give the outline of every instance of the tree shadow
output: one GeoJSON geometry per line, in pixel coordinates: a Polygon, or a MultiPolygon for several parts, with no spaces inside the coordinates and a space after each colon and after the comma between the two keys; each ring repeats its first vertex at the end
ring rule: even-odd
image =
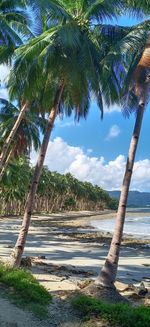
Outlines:
{"type": "MultiPolygon", "coordinates": [[[[71,237],[64,238],[61,228],[57,228],[57,232],[50,227],[50,225],[47,226],[43,221],[40,222],[40,226],[34,222],[39,220],[34,217],[30,227],[29,233],[25,249],[24,256],[35,257],[45,256],[47,258],[42,262],[50,265],[65,266],[67,270],[67,266],[75,267],[76,270],[83,270],[82,274],[71,273],[71,277],[79,277],[83,274],[83,278],[87,278],[84,272],[88,271],[92,272],[90,277],[94,278],[98,273],[103,264],[108,252],[109,247],[108,242],[104,243],[99,242],[89,242],[84,239],[76,240],[71,237]]],[[[149,249],[142,247],[133,248],[135,247],[122,246],[121,250],[118,273],[117,278],[125,283],[139,282],[144,279],[149,277],[149,272],[146,264],[150,264],[149,249]],[[137,258],[141,260],[141,264],[136,264],[137,258]]],[[[0,256],[7,257],[10,255],[17,238],[21,223],[21,218],[1,219],[0,240],[0,256]]],[[[57,273],[58,277],[62,277],[62,270],[59,268],[57,273]]],[[[49,270],[48,274],[51,274],[51,270],[47,267],[49,270]]],[[[40,274],[45,273],[44,269],[40,274]]],[[[63,219],[60,215],[59,220],[63,219]]]]}

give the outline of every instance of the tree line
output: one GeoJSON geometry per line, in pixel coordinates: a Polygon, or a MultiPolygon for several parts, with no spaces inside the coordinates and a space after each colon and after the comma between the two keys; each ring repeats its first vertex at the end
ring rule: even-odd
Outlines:
{"type": "MultiPolygon", "coordinates": [[[[81,182],[69,173],[62,175],[57,172],[50,172],[47,167],[44,167],[42,173],[38,187],[34,205],[34,213],[45,213],[60,212],[74,210],[104,210],[105,208],[110,209],[117,209],[118,201],[110,197],[107,192],[100,187],[87,182],[81,182]]],[[[27,159],[23,157],[12,161],[7,168],[7,174],[4,175],[3,183],[1,183],[0,194],[0,214],[4,216],[7,215],[19,215],[23,214],[31,179],[34,169],[29,163],[27,159]]]]}

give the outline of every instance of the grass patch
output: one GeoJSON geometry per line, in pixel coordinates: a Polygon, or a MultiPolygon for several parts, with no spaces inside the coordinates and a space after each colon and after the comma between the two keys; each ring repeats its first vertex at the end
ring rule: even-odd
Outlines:
{"type": "Polygon", "coordinates": [[[0,264],[0,283],[1,283],[8,287],[8,295],[17,305],[22,306],[30,310],[41,318],[44,318],[47,314],[47,306],[50,302],[51,300],[51,296],[45,288],[41,285],[38,282],[33,276],[30,272],[26,271],[23,269],[10,268],[10,267],[0,264]]]}
{"type": "Polygon", "coordinates": [[[89,297],[87,296],[81,295],[74,298],[72,302],[74,307],[78,310],[84,318],[85,320],[90,318],[94,316],[105,320],[111,322],[111,326],[116,326],[116,325],[120,327],[149,327],[150,325],[150,308],[142,306],[138,307],[131,307],[130,305],[122,303],[116,304],[110,304],[102,302],[94,298],[89,297]]]}

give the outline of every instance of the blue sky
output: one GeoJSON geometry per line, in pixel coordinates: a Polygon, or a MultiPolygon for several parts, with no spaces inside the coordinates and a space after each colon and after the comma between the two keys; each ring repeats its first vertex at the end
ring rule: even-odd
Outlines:
{"type": "MultiPolygon", "coordinates": [[[[62,122],[60,120],[55,126],[52,137],[53,139],[59,135],[62,139],[68,143],[73,146],[80,146],[84,150],[88,149],[92,149],[91,155],[98,156],[104,156],[106,161],[112,160],[114,158],[119,154],[126,155],[128,150],[129,143],[133,128],[136,115],[132,114],[129,119],[124,117],[124,116],[114,105],[113,109],[111,108],[105,112],[103,120],[100,119],[100,115],[99,110],[95,103],[92,103],[88,117],[84,122],[83,118],[79,123],[74,123],[73,115],[71,118],[64,118],[62,122]],[[116,135],[115,133],[109,137],[108,136],[111,131],[112,127],[116,128],[116,135]]],[[[149,149],[147,145],[147,137],[149,128],[150,110],[150,104],[145,113],[144,121],[143,122],[142,133],[136,157],[138,161],[144,158],[150,158],[150,153],[149,149]]],[[[133,25],[141,22],[141,20],[136,18],[123,16],[112,23],[127,26],[133,25]]]]}
{"type": "MultiPolygon", "coordinates": [[[[135,116],[133,113],[129,118],[125,118],[121,111],[114,111],[106,112],[102,121],[100,118],[99,110],[95,104],[91,104],[91,110],[86,120],[81,119],[79,123],[75,123],[73,117],[68,119],[58,120],[53,131],[52,139],[58,136],[68,143],[73,146],[80,146],[84,150],[91,149],[91,156],[104,156],[106,161],[112,160],[114,158],[119,154],[127,155],[128,148],[135,120],[135,116]]],[[[145,113],[140,140],[136,157],[139,161],[143,158],[150,158],[150,149],[149,151],[147,136],[149,132],[150,111],[148,106],[145,113]]]]}
{"type": "MultiPolygon", "coordinates": [[[[125,158],[127,155],[131,136],[135,120],[135,116],[133,113],[129,118],[125,118],[117,106],[109,109],[105,112],[103,122],[100,118],[100,113],[95,103],[92,103],[89,114],[86,120],[82,119],[79,123],[75,123],[73,116],[70,118],[64,118],[62,121],[58,119],[58,120],[53,131],[51,149],[56,146],[55,141],[59,143],[57,137],[59,137],[60,144],[64,143],[64,147],[67,152],[66,143],[68,146],[68,152],[70,146],[73,148],[82,150],[82,154],[86,157],[85,161],[89,162],[89,170],[83,163],[76,161],[76,169],[72,169],[72,164],[75,165],[75,161],[71,164],[70,168],[65,167],[62,171],[57,165],[57,170],[63,172],[68,170],[77,177],[81,179],[85,178],[94,183],[97,183],[107,189],[116,189],[121,187],[121,185],[125,164],[125,158]],[[93,164],[92,165],[92,169],[90,163],[94,157],[98,162],[103,157],[103,164],[100,168],[107,175],[107,179],[103,177],[101,171],[97,172],[96,177],[95,176],[93,164]],[[118,157],[122,159],[121,160],[118,167],[118,157]],[[113,169],[110,169],[110,163],[113,165],[113,169]],[[85,175],[83,171],[87,169],[87,173],[85,175]],[[119,172],[115,171],[117,166],[119,172]],[[113,178],[115,174],[117,178],[113,178]]],[[[133,180],[131,184],[131,189],[137,189],[141,191],[150,191],[150,171],[150,151],[148,142],[150,114],[150,106],[149,104],[145,112],[141,135],[136,156],[135,173],[134,171],[133,180]]],[[[141,22],[135,18],[123,17],[119,18],[114,24],[118,23],[120,25],[131,25],[141,22]]],[[[46,163],[52,170],[55,165],[52,161],[47,159],[46,163]]],[[[60,166],[63,161],[64,151],[60,162],[60,166]]]]}
{"type": "MultiPolygon", "coordinates": [[[[82,180],[86,180],[99,185],[108,190],[116,189],[120,189],[123,177],[125,162],[131,137],[135,119],[134,113],[131,115],[129,119],[124,117],[120,109],[116,106],[105,111],[103,120],[100,119],[100,113],[94,101],[91,105],[89,114],[86,120],[81,119],[79,123],[75,123],[73,116],[62,120],[58,118],[55,125],[49,145],[45,164],[52,170],[56,170],[61,173],[71,172],[76,177],[82,180]]],[[[142,191],[150,191],[150,156],[149,141],[150,103],[145,112],[141,136],[139,143],[131,186],[131,189],[136,189],[142,191]]],[[[119,20],[113,24],[126,25],[131,25],[137,23],[136,19],[123,16],[119,20]]],[[[35,163],[37,157],[36,153],[32,152],[31,157],[32,163],[35,163]]],[[[5,93],[4,89],[1,93],[1,95],[5,93]]]]}

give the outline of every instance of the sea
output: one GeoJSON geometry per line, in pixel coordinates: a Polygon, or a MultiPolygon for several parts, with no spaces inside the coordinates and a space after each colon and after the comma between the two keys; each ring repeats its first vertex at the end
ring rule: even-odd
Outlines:
{"type": "MultiPolygon", "coordinates": [[[[150,208],[139,208],[137,209],[128,209],[125,221],[124,230],[124,236],[129,235],[137,238],[144,239],[149,239],[150,241],[150,208]]],[[[103,219],[92,221],[91,225],[101,231],[109,232],[113,232],[114,228],[115,220],[114,218],[110,219],[109,218],[107,219],[103,219]]]]}

